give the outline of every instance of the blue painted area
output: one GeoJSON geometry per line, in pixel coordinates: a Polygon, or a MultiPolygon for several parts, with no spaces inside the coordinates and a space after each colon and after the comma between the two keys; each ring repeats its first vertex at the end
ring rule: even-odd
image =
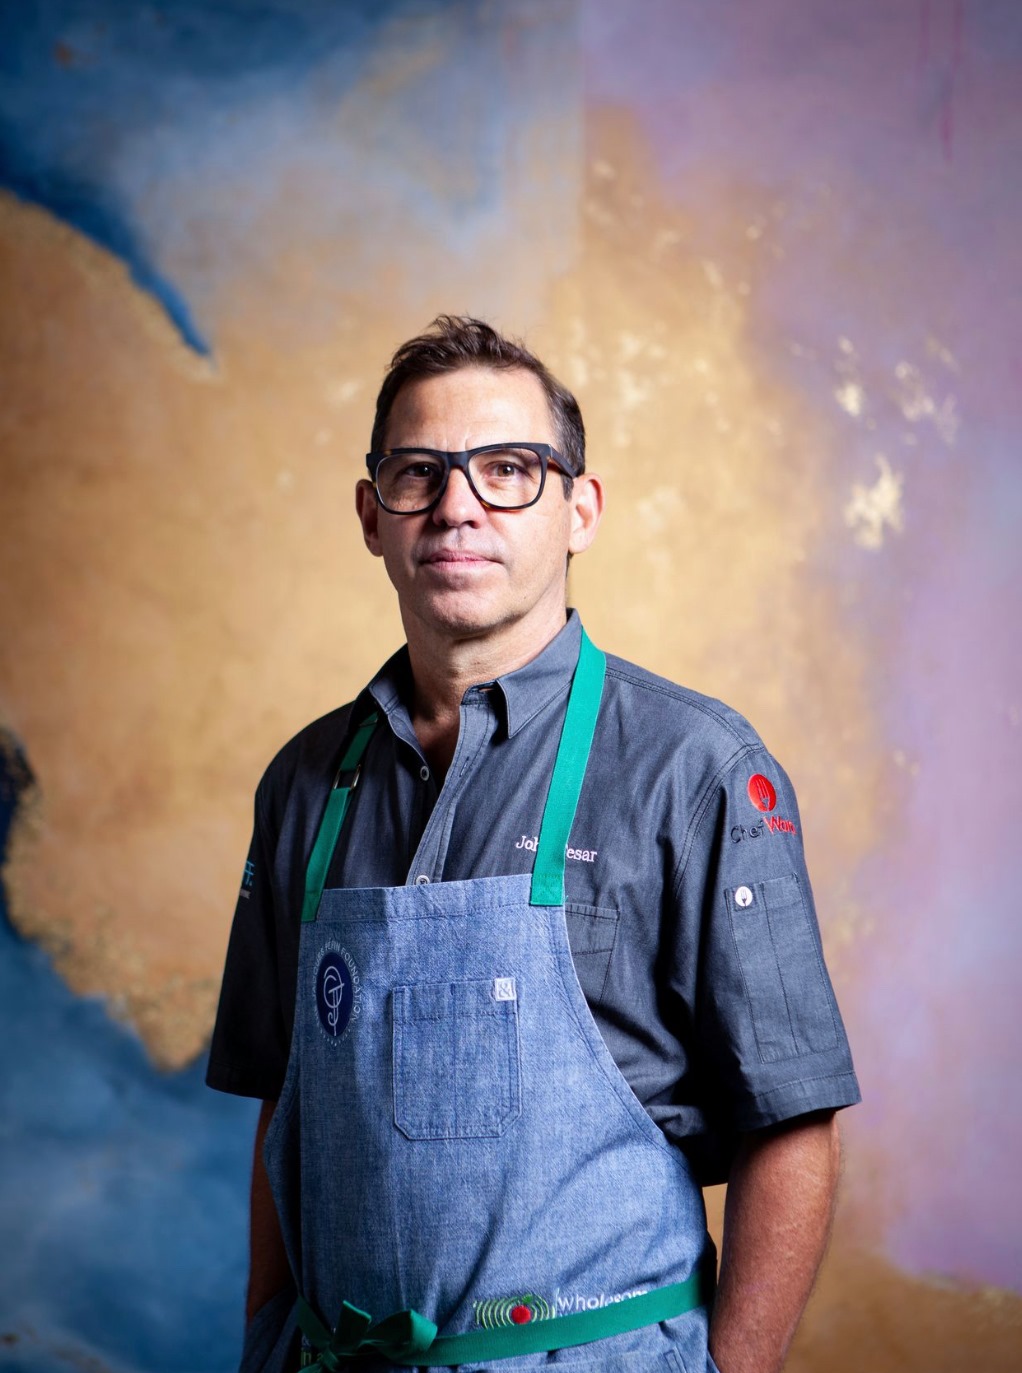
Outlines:
{"type": "MultiPolygon", "coordinates": [[[[111,1021],[100,1001],[73,996],[41,950],[19,938],[0,909],[0,1368],[6,1373],[56,1373],[65,1369],[143,1373],[224,1373],[238,1364],[246,1266],[247,1194],[256,1103],[210,1092],[203,1084],[203,1064],[172,1076],[155,1072],[135,1035],[111,1021]]],[[[0,757],[0,846],[28,774],[20,760],[0,757]]]]}
{"type": "Polygon", "coordinates": [[[121,258],[129,267],[134,282],[162,305],[184,342],[202,356],[211,356],[211,347],[199,331],[186,301],[174,285],[155,269],[144,246],[125,213],[118,210],[102,188],[65,178],[57,171],[27,168],[7,144],[0,128],[0,177],[8,188],[24,200],[41,204],[58,217],[73,225],[95,242],[121,258]]]}
{"type": "Polygon", "coordinates": [[[123,0],[37,0],[31,5],[0,6],[0,183],[22,198],[40,204],[125,261],[138,285],[161,303],[186,344],[206,356],[211,348],[198,320],[202,305],[190,305],[159,263],[157,245],[141,229],[136,203],[147,182],[158,180],[167,131],[183,125],[198,155],[203,137],[252,106],[299,90],[312,73],[329,62],[330,84],[335,95],[358,75],[375,32],[408,0],[224,0],[178,0],[167,6],[123,4],[123,0]],[[152,160],[139,159],[138,144],[151,134],[152,160]]]}

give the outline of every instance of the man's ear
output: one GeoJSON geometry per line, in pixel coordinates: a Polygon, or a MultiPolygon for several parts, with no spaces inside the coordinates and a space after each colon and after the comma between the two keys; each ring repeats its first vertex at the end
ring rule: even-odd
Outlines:
{"type": "Polygon", "coordinates": [[[366,479],[361,479],[357,483],[355,491],[355,504],[358,517],[362,527],[363,536],[366,546],[374,556],[381,557],[382,553],[378,531],[379,506],[372,483],[366,479]]]}
{"type": "Polygon", "coordinates": [[[571,554],[584,552],[593,542],[602,516],[604,505],[604,491],[602,481],[597,474],[587,472],[574,479],[571,495],[571,527],[568,547],[571,554]]]}

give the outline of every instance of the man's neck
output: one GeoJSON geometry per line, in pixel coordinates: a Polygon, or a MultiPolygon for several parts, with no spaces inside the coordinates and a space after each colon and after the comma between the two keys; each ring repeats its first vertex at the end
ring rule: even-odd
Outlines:
{"type": "Polygon", "coordinates": [[[539,625],[515,625],[500,633],[460,637],[416,632],[417,627],[406,625],[413,681],[412,723],[421,747],[438,780],[442,780],[454,755],[460,726],[460,706],[466,692],[471,688],[518,669],[537,657],[566,624],[566,610],[539,625]]]}

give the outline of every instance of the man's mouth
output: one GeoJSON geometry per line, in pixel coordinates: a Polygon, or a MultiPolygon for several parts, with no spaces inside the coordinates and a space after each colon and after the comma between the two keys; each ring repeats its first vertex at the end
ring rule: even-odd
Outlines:
{"type": "Polygon", "coordinates": [[[467,550],[439,549],[425,555],[421,560],[424,564],[433,565],[466,565],[479,564],[492,560],[480,553],[467,550]]]}

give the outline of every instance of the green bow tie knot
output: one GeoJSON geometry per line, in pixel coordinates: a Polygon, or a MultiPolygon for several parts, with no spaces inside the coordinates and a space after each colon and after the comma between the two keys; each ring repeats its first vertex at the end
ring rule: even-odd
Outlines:
{"type": "Polygon", "coordinates": [[[320,1320],[303,1298],[299,1297],[297,1313],[299,1326],[319,1355],[313,1367],[323,1368],[328,1373],[337,1373],[340,1360],[366,1353],[375,1353],[394,1361],[429,1362],[415,1357],[426,1353],[437,1336],[437,1327],[415,1310],[407,1310],[395,1313],[373,1326],[371,1315],[344,1301],[335,1329],[332,1333],[320,1320]]]}

